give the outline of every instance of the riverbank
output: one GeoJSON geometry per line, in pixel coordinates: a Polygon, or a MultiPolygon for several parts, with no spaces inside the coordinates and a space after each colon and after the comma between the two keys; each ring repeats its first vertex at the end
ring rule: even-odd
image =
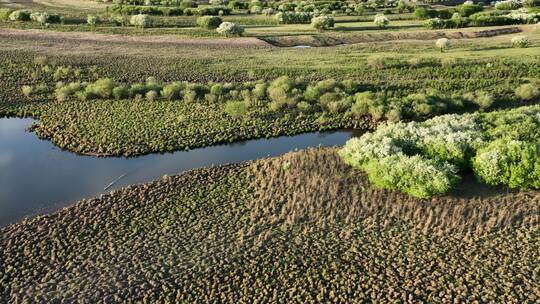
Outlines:
{"type": "Polygon", "coordinates": [[[39,139],[34,133],[27,130],[35,121],[31,119],[7,118],[0,118],[0,182],[3,186],[0,192],[0,227],[39,214],[53,212],[78,200],[95,196],[133,184],[146,182],[160,178],[164,175],[173,175],[190,169],[248,161],[270,156],[277,156],[296,149],[304,149],[309,147],[342,145],[351,137],[358,133],[351,130],[307,133],[300,135],[237,142],[186,151],[178,151],[173,153],[155,154],[129,158],[117,157],[96,157],[82,156],[62,150],[49,141],[39,139]]]}
{"type": "Polygon", "coordinates": [[[538,222],[540,195],[537,191],[509,193],[468,183],[468,192],[461,190],[444,197],[428,200],[418,200],[396,192],[374,189],[361,171],[352,169],[341,162],[334,149],[310,149],[254,162],[200,169],[141,185],[127,187],[97,198],[81,201],[59,212],[25,221],[0,229],[0,252],[5,266],[1,281],[0,298],[6,301],[29,300],[36,302],[67,301],[83,298],[92,301],[140,302],[173,301],[202,302],[218,299],[223,302],[252,302],[258,299],[313,301],[390,301],[408,299],[412,301],[524,301],[538,299],[534,275],[535,263],[538,259],[540,233],[538,222]]]}

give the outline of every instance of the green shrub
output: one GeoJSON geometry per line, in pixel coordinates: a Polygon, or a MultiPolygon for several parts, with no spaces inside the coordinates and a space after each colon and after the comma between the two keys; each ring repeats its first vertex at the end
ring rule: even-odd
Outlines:
{"type": "MultiPolygon", "coordinates": [[[[73,95],[82,94],[83,85],[79,82],[74,82],[66,85],[62,85],[58,86],[57,87],[55,91],[56,99],[59,101],[64,101],[66,100],[73,95]]],[[[86,101],[86,95],[84,97],[86,101]]]]}
{"type": "Polygon", "coordinates": [[[515,90],[515,95],[521,99],[527,101],[531,101],[537,99],[540,95],[540,91],[537,85],[530,83],[526,84],[524,84],[519,87],[515,90]]]}
{"type": "Polygon", "coordinates": [[[269,99],[273,102],[282,103],[286,103],[290,97],[290,93],[293,89],[294,83],[288,76],[284,76],[277,78],[271,82],[267,89],[267,94],[269,99]]]}
{"type": "Polygon", "coordinates": [[[438,17],[438,14],[436,10],[430,9],[423,7],[419,7],[415,9],[413,13],[413,17],[420,20],[433,18],[438,17]]]}
{"type": "Polygon", "coordinates": [[[30,12],[27,10],[18,10],[11,12],[11,14],[9,16],[9,20],[14,21],[30,21],[30,12]]]}
{"type": "Polygon", "coordinates": [[[197,2],[193,0],[182,0],[181,5],[182,8],[196,8],[197,6],[197,2]]]}
{"type": "Polygon", "coordinates": [[[540,149],[539,144],[535,143],[504,139],[493,142],[485,148],[479,149],[472,163],[473,169],[477,177],[483,182],[489,185],[505,185],[511,188],[540,188],[540,149]]]}
{"type": "Polygon", "coordinates": [[[93,27],[101,23],[102,21],[100,17],[96,15],[88,15],[87,18],[87,24],[93,27]]]}
{"type": "Polygon", "coordinates": [[[482,6],[478,4],[464,4],[456,6],[455,10],[463,17],[467,17],[472,15],[483,10],[483,6],[482,6]]]}
{"type": "Polygon", "coordinates": [[[189,103],[194,102],[197,98],[197,94],[195,90],[191,89],[187,89],[183,91],[183,98],[184,102],[188,102],[189,103]]]}
{"type": "Polygon", "coordinates": [[[61,18],[59,15],[46,13],[47,12],[35,12],[30,15],[31,20],[39,23],[43,25],[47,24],[48,23],[50,24],[55,23],[59,23],[61,22],[61,18]]]}
{"type": "Polygon", "coordinates": [[[312,19],[311,24],[311,26],[321,32],[330,28],[334,26],[334,18],[330,16],[320,16],[312,19]]]}
{"type": "Polygon", "coordinates": [[[489,108],[493,105],[495,101],[494,96],[484,91],[479,91],[475,93],[467,93],[463,95],[463,99],[471,103],[475,104],[482,110],[488,109],[489,108]]]}
{"type": "Polygon", "coordinates": [[[118,100],[126,98],[129,96],[129,91],[127,87],[123,86],[116,86],[118,87],[114,87],[112,91],[112,96],[116,99],[118,100]]]}
{"type": "Polygon", "coordinates": [[[243,117],[246,114],[247,110],[247,106],[245,102],[241,101],[228,101],[225,105],[224,109],[225,113],[226,113],[232,117],[237,118],[243,117]]]}
{"type": "Polygon", "coordinates": [[[225,6],[207,6],[209,7],[205,7],[199,8],[197,10],[197,14],[202,15],[200,16],[209,15],[216,16],[229,15],[231,11],[231,9],[225,6]]]}
{"type": "Polygon", "coordinates": [[[420,198],[427,198],[446,193],[453,188],[459,179],[455,167],[429,159],[426,159],[419,156],[411,156],[401,155],[399,156],[391,156],[380,159],[376,161],[370,161],[365,168],[370,181],[379,187],[389,189],[398,189],[412,196],[420,198]]]}
{"type": "Polygon", "coordinates": [[[11,9],[5,8],[0,8],[0,21],[5,21],[9,20],[9,18],[11,14],[13,11],[11,9]]]}
{"type": "Polygon", "coordinates": [[[112,80],[108,78],[103,78],[105,79],[100,79],[96,80],[96,82],[90,84],[86,87],[85,92],[88,93],[88,98],[108,98],[112,96],[112,92],[115,87],[116,87],[116,83],[112,80]]]}
{"type": "Polygon", "coordinates": [[[178,82],[173,82],[164,86],[161,92],[161,96],[168,100],[178,100],[182,95],[182,91],[184,87],[185,86],[178,82]]]}
{"type": "Polygon", "coordinates": [[[276,20],[281,24],[306,24],[311,23],[311,22],[313,15],[312,13],[300,12],[296,12],[287,11],[283,12],[278,12],[275,16],[276,20]]]}
{"type": "Polygon", "coordinates": [[[196,22],[199,27],[206,29],[217,29],[222,22],[222,18],[215,16],[202,16],[197,18],[196,22]]]}

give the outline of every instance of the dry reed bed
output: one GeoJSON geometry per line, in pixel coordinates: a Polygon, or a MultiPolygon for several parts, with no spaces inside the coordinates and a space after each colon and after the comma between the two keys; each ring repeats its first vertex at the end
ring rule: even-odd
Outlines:
{"type": "Polygon", "coordinates": [[[424,200],[419,199],[394,191],[380,189],[370,184],[365,174],[360,170],[353,169],[344,164],[334,149],[310,149],[297,153],[288,153],[281,157],[255,163],[254,177],[256,181],[256,199],[251,201],[250,207],[253,219],[269,220],[272,224],[279,223],[287,226],[306,222],[320,226],[336,223],[354,224],[360,220],[378,227],[385,227],[399,221],[405,222],[426,233],[456,232],[471,233],[482,233],[523,224],[527,226],[537,226],[540,222],[540,195],[537,191],[523,192],[506,192],[479,184],[470,178],[461,184],[460,189],[447,196],[424,200]],[[468,193],[460,197],[459,193],[464,191],[464,187],[468,193]]]}

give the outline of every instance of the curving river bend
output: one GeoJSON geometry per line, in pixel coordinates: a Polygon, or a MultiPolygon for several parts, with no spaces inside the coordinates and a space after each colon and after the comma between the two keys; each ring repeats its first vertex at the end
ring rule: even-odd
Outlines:
{"type": "Polygon", "coordinates": [[[171,175],[195,168],[257,159],[269,156],[277,156],[295,149],[304,149],[309,147],[341,145],[360,131],[350,130],[308,133],[299,135],[246,141],[166,154],[153,154],[132,158],[115,157],[101,158],[79,155],[61,150],[48,141],[42,140],[26,130],[35,120],[14,118],[0,118],[0,227],[19,221],[24,218],[57,210],[83,198],[93,197],[127,185],[145,182],[157,179],[166,174],[171,175]]]}

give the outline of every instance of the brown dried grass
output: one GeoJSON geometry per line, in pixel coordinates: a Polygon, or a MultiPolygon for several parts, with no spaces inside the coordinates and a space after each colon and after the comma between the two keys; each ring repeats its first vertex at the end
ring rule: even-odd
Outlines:
{"type": "Polygon", "coordinates": [[[333,224],[348,225],[362,222],[369,227],[380,228],[395,224],[406,223],[426,233],[458,232],[478,234],[519,225],[533,226],[540,224],[540,194],[536,191],[514,193],[478,184],[473,178],[466,178],[455,192],[446,196],[425,200],[417,199],[396,191],[378,189],[369,183],[366,175],[361,171],[350,168],[342,162],[334,149],[311,149],[304,151],[287,153],[283,156],[256,163],[252,166],[253,178],[256,199],[250,202],[251,218],[254,223],[287,227],[299,224],[315,225],[321,227],[333,224]]]}

